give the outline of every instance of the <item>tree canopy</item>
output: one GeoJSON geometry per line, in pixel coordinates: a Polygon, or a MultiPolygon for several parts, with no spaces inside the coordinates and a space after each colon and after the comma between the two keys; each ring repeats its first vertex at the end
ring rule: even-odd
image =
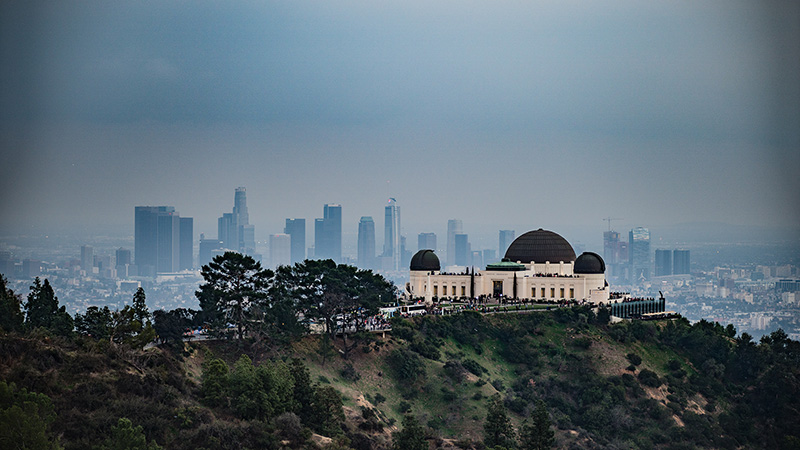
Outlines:
{"type": "Polygon", "coordinates": [[[30,292],[25,305],[26,315],[25,324],[28,329],[32,329],[40,327],[45,328],[58,335],[69,335],[72,331],[74,326],[72,317],[66,311],[64,306],[59,307],[58,300],[48,280],[46,278],[43,283],[36,277],[33,285],[30,286],[30,292]]]}
{"type": "Polygon", "coordinates": [[[249,327],[250,322],[257,310],[263,312],[267,310],[268,290],[274,274],[271,270],[263,269],[260,263],[256,261],[250,256],[234,252],[227,252],[213,258],[212,262],[202,268],[202,275],[204,282],[196,293],[205,319],[218,327],[223,327],[229,322],[236,325],[238,338],[243,339],[245,332],[249,327]]]}

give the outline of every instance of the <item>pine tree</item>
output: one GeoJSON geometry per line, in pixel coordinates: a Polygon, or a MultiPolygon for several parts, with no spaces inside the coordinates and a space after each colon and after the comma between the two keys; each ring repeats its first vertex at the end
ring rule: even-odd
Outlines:
{"type": "Polygon", "coordinates": [[[554,440],[554,432],[551,428],[551,422],[547,412],[545,403],[541,399],[537,401],[537,406],[531,417],[531,424],[525,423],[522,428],[521,433],[521,450],[541,450],[553,448],[554,440]]]}
{"type": "Polygon", "coordinates": [[[11,289],[7,288],[7,279],[0,273],[0,329],[8,332],[13,331],[21,331],[24,319],[21,308],[22,303],[19,297],[11,289]]]}
{"type": "Polygon", "coordinates": [[[134,315],[135,319],[139,321],[142,324],[143,328],[145,324],[150,321],[151,316],[146,304],[146,296],[143,288],[139,287],[133,297],[133,308],[135,313],[134,315]]]}
{"type": "Polygon", "coordinates": [[[490,448],[497,447],[503,447],[511,449],[516,447],[515,433],[507,413],[507,410],[499,395],[495,395],[490,402],[487,411],[487,417],[484,426],[484,442],[486,446],[490,448]]]}
{"type": "Polygon", "coordinates": [[[116,426],[112,426],[111,432],[111,436],[106,443],[102,450],[161,450],[162,448],[154,440],[148,444],[141,425],[134,427],[131,421],[126,418],[120,418],[116,426]]]}
{"type": "Polygon", "coordinates": [[[393,443],[392,450],[427,450],[429,446],[425,438],[425,433],[422,427],[416,418],[412,414],[408,414],[403,417],[402,423],[403,427],[400,431],[393,433],[393,443]]]}
{"type": "Polygon", "coordinates": [[[37,276],[32,286],[25,305],[26,315],[25,324],[28,329],[34,329],[38,327],[46,328],[58,335],[67,335],[71,333],[74,327],[73,319],[66,311],[64,306],[59,307],[57,298],[47,278],[43,284],[37,276]]]}

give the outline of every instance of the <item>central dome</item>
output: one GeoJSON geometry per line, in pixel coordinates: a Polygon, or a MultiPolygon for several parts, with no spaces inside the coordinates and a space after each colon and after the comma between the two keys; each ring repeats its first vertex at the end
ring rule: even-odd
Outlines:
{"type": "Polygon", "coordinates": [[[569,243],[560,235],[551,231],[540,229],[534,231],[530,231],[516,238],[508,248],[504,257],[513,262],[529,263],[534,262],[539,263],[552,262],[550,263],[567,262],[573,262],[576,258],[575,252],[569,243]]]}
{"type": "Polygon", "coordinates": [[[425,249],[417,252],[412,258],[410,264],[410,270],[415,271],[440,271],[440,263],[438,258],[435,254],[433,250],[425,249]]]}

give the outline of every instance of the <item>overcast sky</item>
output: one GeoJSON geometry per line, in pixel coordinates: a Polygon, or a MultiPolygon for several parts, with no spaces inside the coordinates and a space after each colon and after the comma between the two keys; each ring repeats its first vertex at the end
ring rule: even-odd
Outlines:
{"type": "Polygon", "coordinates": [[[320,218],[323,203],[342,203],[345,230],[354,233],[360,216],[372,215],[381,228],[386,198],[395,197],[401,206],[404,232],[416,243],[416,232],[443,232],[448,218],[462,218],[466,229],[520,227],[557,229],[582,224],[604,230],[603,216],[621,217],[628,226],[714,221],[740,225],[798,226],[800,215],[800,11],[797,2],[707,1],[284,1],[278,2],[162,1],[5,1],[0,5],[0,220],[3,233],[112,227],[132,234],[135,205],[173,205],[185,216],[195,217],[195,232],[216,235],[216,218],[232,208],[234,188],[246,186],[251,220],[261,234],[281,232],[285,217],[320,218]]]}

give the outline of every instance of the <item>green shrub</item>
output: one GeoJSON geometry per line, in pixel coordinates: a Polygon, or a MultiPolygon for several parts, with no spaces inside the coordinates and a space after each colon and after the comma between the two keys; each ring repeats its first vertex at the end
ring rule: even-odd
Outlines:
{"type": "Polygon", "coordinates": [[[640,365],[642,361],[641,357],[633,353],[630,353],[626,355],[626,357],[631,364],[635,366],[636,366],[640,365]]]}
{"type": "Polygon", "coordinates": [[[647,369],[643,369],[638,375],[638,379],[643,385],[651,387],[659,387],[662,383],[657,374],[654,372],[647,369]]]}
{"type": "Polygon", "coordinates": [[[418,354],[405,349],[396,349],[388,356],[387,360],[397,380],[402,381],[408,381],[412,382],[425,377],[425,368],[423,363],[418,354]]]}
{"type": "Polygon", "coordinates": [[[477,376],[481,376],[484,373],[488,373],[487,369],[485,368],[476,361],[468,358],[461,361],[461,365],[467,370],[477,376]]]}
{"type": "Polygon", "coordinates": [[[340,375],[346,380],[354,382],[358,381],[361,377],[360,375],[351,364],[346,364],[344,368],[340,371],[340,375]]]}

